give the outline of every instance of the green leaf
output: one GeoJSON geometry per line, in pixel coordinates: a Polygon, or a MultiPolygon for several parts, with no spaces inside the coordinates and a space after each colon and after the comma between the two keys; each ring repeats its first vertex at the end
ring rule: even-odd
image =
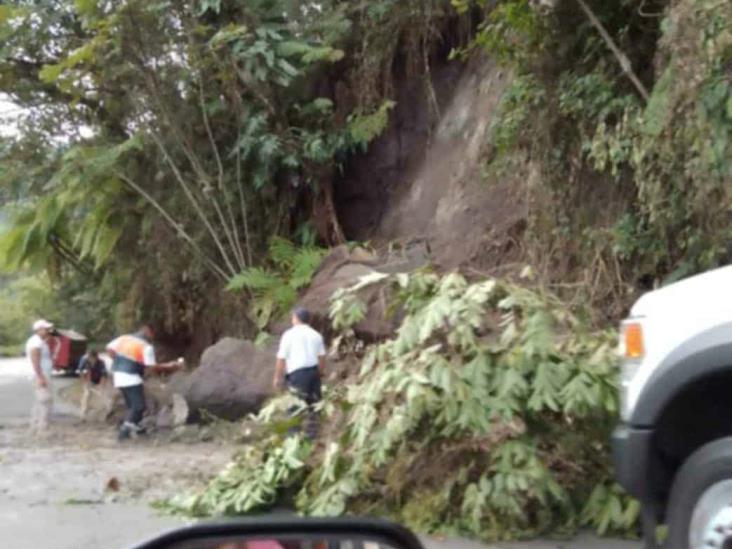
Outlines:
{"type": "Polygon", "coordinates": [[[111,227],[108,225],[103,225],[99,230],[97,234],[93,252],[94,262],[97,269],[105,263],[113,251],[122,234],[122,229],[117,227],[111,227]]]}
{"type": "Polygon", "coordinates": [[[205,14],[209,11],[214,11],[212,12],[219,14],[221,7],[221,0],[199,0],[199,4],[198,15],[200,16],[205,14]]]}
{"type": "Polygon", "coordinates": [[[74,0],[74,6],[76,11],[79,15],[83,17],[95,15],[97,7],[97,0],[74,0]]]}
{"type": "Polygon", "coordinates": [[[348,121],[348,132],[352,141],[358,145],[364,146],[383,133],[388,123],[390,111],[396,106],[396,102],[389,100],[385,100],[374,112],[367,114],[355,113],[349,116],[348,121]]]}
{"type": "Polygon", "coordinates": [[[61,74],[66,68],[64,64],[60,63],[58,64],[48,65],[44,65],[39,72],[39,79],[43,82],[47,84],[51,84],[56,82],[59,78],[61,74]]]}
{"type": "Polygon", "coordinates": [[[272,260],[277,266],[277,267],[286,269],[291,267],[297,255],[297,250],[294,244],[289,240],[279,237],[274,237],[270,240],[269,247],[269,255],[272,260]]]}
{"type": "Polygon", "coordinates": [[[299,75],[299,71],[292,65],[284,59],[279,59],[277,62],[278,66],[289,76],[294,77],[299,75]]]}
{"type": "Polygon", "coordinates": [[[673,65],[669,65],[655,85],[649,101],[644,113],[644,123],[643,128],[646,133],[652,136],[659,136],[666,124],[669,115],[670,97],[671,92],[676,79],[673,65]]]}
{"type": "Polygon", "coordinates": [[[227,291],[238,291],[243,289],[247,289],[257,291],[265,291],[282,285],[282,281],[279,276],[265,269],[258,267],[253,267],[243,271],[239,274],[231,278],[226,287],[227,291]]]}
{"type": "Polygon", "coordinates": [[[333,110],[334,105],[332,100],[322,97],[320,97],[315,99],[312,103],[316,110],[323,112],[329,112],[333,110]]]}

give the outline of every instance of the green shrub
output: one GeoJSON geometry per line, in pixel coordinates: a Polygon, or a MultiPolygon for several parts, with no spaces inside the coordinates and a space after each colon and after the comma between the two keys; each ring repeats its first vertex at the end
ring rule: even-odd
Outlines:
{"type": "Polygon", "coordinates": [[[284,315],[293,305],[297,298],[297,292],[308,284],[325,255],[326,250],[313,246],[296,247],[293,243],[283,238],[274,237],[270,240],[267,266],[248,268],[232,278],[226,288],[231,291],[248,290],[252,296],[250,316],[260,330],[264,329],[270,321],[284,315]]]}
{"type": "MultiPolygon", "coordinates": [[[[423,531],[451,531],[491,540],[521,538],[541,533],[566,532],[586,524],[604,532],[628,532],[635,524],[637,509],[611,482],[606,442],[618,408],[612,333],[592,333],[554,297],[495,280],[470,283],[458,274],[440,275],[418,273],[383,276],[360,284],[383,283],[404,318],[394,338],[367,347],[358,380],[331,392],[323,403],[323,435],[313,449],[300,438],[266,438],[217,478],[183,510],[205,515],[253,510],[249,505],[232,507],[232,503],[253,493],[264,493],[256,510],[275,502],[275,494],[298,491],[294,501],[298,511],[312,515],[339,515],[350,511],[386,513],[423,531]],[[306,466],[283,466],[283,452],[293,456],[310,455],[306,466]],[[265,487],[256,472],[267,470],[274,480],[265,487]],[[432,514],[427,520],[420,511],[428,508],[432,514]]],[[[356,287],[339,292],[333,299],[332,321],[345,330],[360,317],[353,312],[356,287]]]]}

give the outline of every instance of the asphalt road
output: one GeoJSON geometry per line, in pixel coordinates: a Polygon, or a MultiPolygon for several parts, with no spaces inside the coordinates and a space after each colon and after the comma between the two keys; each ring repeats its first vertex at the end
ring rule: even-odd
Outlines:
{"type": "MultiPolygon", "coordinates": [[[[178,520],[157,515],[147,504],[106,502],[102,504],[89,504],[97,498],[94,492],[98,483],[82,464],[64,458],[53,445],[29,448],[18,444],[18,432],[26,430],[32,397],[31,378],[28,365],[22,359],[1,359],[0,364],[0,472],[0,546],[18,549],[113,549],[124,548],[181,524],[178,520]]],[[[63,424],[75,421],[75,409],[56,399],[53,421],[63,424]]],[[[54,379],[54,385],[57,390],[73,381],[69,379],[54,379]]]]}
{"type": "MultiPolygon", "coordinates": [[[[18,435],[26,429],[32,396],[29,368],[22,359],[0,359],[0,479],[0,539],[4,540],[0,545],[21,549],[37,549],[41,547],[52,549],[120,549],[184,523],[176,519],[159,515],[145,503],[95,502],[99,481],[99,474],[92,465],[79,463],[77,458],[64,460],[70,455],[80,455],[77,448],[69,448],[68,441],[56,441],[45,447],[27,446],[18,435]],[[76,499],[67,498],[72,493],[76,499]]],[[[490,549],[641,549],[638,542],[601,539],[586,535],[569,542],[548,540],[492,545],[490,549]]],[[[486,545],[468,540],[423,538],[426,549],[488,549],[486,545]]],[[[75,420],[75,408],[56,399],[55,416],[56,423],[69,427],[75,420]]],[[[56,378],[55,385],[56,390],[74,381],[56,378]]],[[[113,447],[99,459],[116,459],[113,447]]],[[[119,458],[130,460],[129,453],[119,458]]]]}

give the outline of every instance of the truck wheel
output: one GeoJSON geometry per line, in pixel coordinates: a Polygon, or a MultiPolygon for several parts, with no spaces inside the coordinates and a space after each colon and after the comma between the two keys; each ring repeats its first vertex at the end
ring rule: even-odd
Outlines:
{"type": "Polygon", "coordinates": [[[668,536],[665,546],[669,549],[698,548],[721,549],[732,549],[732,437],[726,437],[703,446],[689,457],[678,472],[672,486],[667,515],[668,536]]]}

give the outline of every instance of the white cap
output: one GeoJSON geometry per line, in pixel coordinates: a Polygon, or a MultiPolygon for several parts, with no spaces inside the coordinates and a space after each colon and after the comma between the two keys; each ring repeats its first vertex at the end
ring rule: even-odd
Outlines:
{"type": "Polygon", "coordinates": [[[53,328],[54,325],[50,322],[46,320],[42,319],[38,320],[33,323],[33,331],[37,331],[43,329],[49,329],[53,328]]]}

